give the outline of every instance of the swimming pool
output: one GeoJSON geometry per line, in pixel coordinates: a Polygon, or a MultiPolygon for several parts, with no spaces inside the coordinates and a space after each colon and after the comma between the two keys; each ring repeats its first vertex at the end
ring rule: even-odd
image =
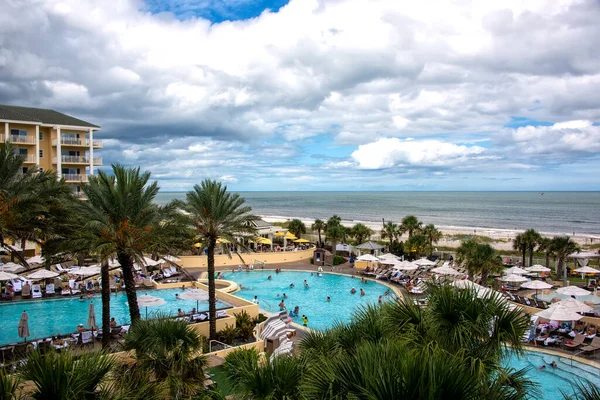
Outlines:
{"type": "Polygon", "coordinates": [[[533,351],[526,351],[524,357],[518,358],[514,353],[506,360],[506,364],[516,369],[521,369],[529,366],[530,370],[527,375],[531,380],[538,383],[542,396],[537,399],[542,400],[563,400],[560,390],[568,394],[572,393],[571,387],[571,383],[579,378],[585,378],[591,380],[595,385],[600,385],[600,369],[588,366],[574,361],[571,367],[571,360],[565,357],[555,356],[533,351]],[[550,366],[553,360],[557,365],[556,369],[550,366]],[[546,365],[546,369],[538,370],[541,365],[546,365]]]}
{"type": "Polygon", "coordinates": [[[245,272],[224,273],[225,279],[233,281],[244,287],[234,295],[250,300],[258,295],[259,307],[268,312],[278,312],[281,298],[284,292],[288,297],[284,302],[288,310],[293,310],[296,305],[300,307],[300,315],[292,320],[297,323],[302,323],[301,317],[304,313],[309,319],[308,326],[313,329],[322,330],[332,325],[335,320],[348,322],[354,309],[367,303],[376,304],[379,296],[384,294],[388,289],[385,285],[375,282],[362,283],[360,278],[347,276],[324,273],[322,277],[317,277],[316,273],[304,272],[285,271],[278,273],[271,271],[251,271],[245,272]],[[310,288],[306,289],[302,286],[305,279],[310,288]],[[358,291],[354,294],[349,293],[353,286],[358,291]],[[365,296],[360,296],[361,287],[365,292],[365,296]],[[295,286],[292,290],[289,286],[292,282],[295,286]],[[327,296],[331,297],[331,301],[327,302],[327,296]],[[268,275],[272,276],[272,280],[268,280],[268,275]]]}
{"type": "MultiPolygon", "coordinates": [[[[18,336],[17,326],[22,312],[27,311],[29,317],[30,339],[46,337],[53,335],[70,333],[75,331],[77,325],[81,323],[86,324],[88,315],[88,308],[90,301],[94,302],[97,323],[101,324],[102,303],[100,294],[96,294],[89,300],[80,301],[79,296],[51,298],[40,300],[31,300],[0,304],[0,314],[2,322],[0,326],[0,345],[22,341],[18,336]]],[[[157,313],[176,315],[179,308],[187,312],[196,307],[196,300],[175,299],[175,293],[182,293],[181,289],[163,289],[161,290],[141,290],[137,292],[138,296],[148,294],[165,299],[167,304],[155,307],[148,307],[148,317],[157,313]]],[[[130,320],[126,296],[125,292],[119,292],[111,295],[111,316],[115,318],[118,324],[128,324],[130,320]]],[[[198,307],[199,311],[208,310],[208,301],[200,301],[198,307]]],[[[217,301],[217,308],[227,307],[228,304],[217,301]]],[[[140,307],[141,317],[145,318],[146,308],[140,307]]]]}
{"type": "MultiPolygon", "coordinates": [[[[538,299],[549,302],[554,298],[559,298],[562,300],[568,300],[572,296],[558,293],[554,291],[547,294],[538,294],[538,299]]],[[[595,309],[600,310],[600,296],[592,295],[580,296],[576,296],[576,300],[583,302],[591,302],[595,305],[595,309]]]]}

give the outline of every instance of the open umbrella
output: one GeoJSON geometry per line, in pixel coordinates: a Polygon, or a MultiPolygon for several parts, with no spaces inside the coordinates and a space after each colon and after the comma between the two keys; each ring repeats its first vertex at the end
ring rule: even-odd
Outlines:
{"type": "Polygon", "coordinates": [[[301,239],[294,240],[294,243],[309,243],[309,240],[303,238],[299,238],[301,239]]]}
{"type": "Polygon", "coordinates": [[[295,235],[288,231],[288,233],[287,231],[284,237],[287,239],[289,239],[294,240],[298,238],[295,235]]]}
{"type": "Polygon", "coordinates": [[[528,281],[528,279],[520,275],[512,274],[508,274],[510,275],[505,275],[501,277],[501,280],[507,282],[515,283],[526,282],[528,281]]]}
{"type": "Polygon", "coordinates": [[[556,292],[564,295],[577,296],[582,296],[591,294],[591,292],[576,286],[568,286],[564,287],[561,287],[556,290],[556,292]]]}
{"type": "Polygon", "coordinates": [[[524,268],[526,271],[534,273],[544,272],[548,272],[552,270],[551,269],[538,264],[534,265],[533,266],[524,268]]]}
{"type": "Polygon", "coordinates": [[[521,285],[521,288],[534,289],[536,290],[536,297],[537,295],[538,290],[548,289],[554,286],[545,282],[537,280],[533,280],[533,281],[526,282],[521,285]]]}
{"type": "Polygon", "coordinates": [[[89,306],[88,307],[88,317],[87,324],[92,330],[97,327],[95,311],[93,302],[90,302],[89,306]]]}
{"type": "Polygon", "coordinates": [[[481,298],[490,295],[493,291],[493,290],[466,279],[458,280],[451,283],[451,285],[459,289],[468,289],[472,290],[476,292],[477,296],[481,298]]]}
{"type": "Polygon", "coordinates": [[[13,273],[19,271],[23,269],[25,269],[22,265],[11,262],[8,262],[8,263],[0,265],[0,271],[5,271],[13,273]]]}
{"type": "Polygon", "coordinates": [[[146,318],[147,320],[148,312],[147,308],[149,307],[160,306],[166,304],[165,300],[161,298],[148,295],[140,295],[142,296],[138,296],[137,301],[139,306],[141,307],[145,307],[146,311],[146,318]]]}
{"type": "Polygon", "coordinates": [[[53,278],[60,275],[59,274],[55,272],[44,269],[41,269],[27,276],[27,279],[34,280],[38,280],[52,278],[53,278]]]}
{"type": "Polygon", "coordinates": [[[574,312],[563,306],[557,307],[552,307],[539,312],[534,315],[547,319],[558,321],[576,321],[584,317],[583,316],[574,312]]]}
{"type": "Polygon", "coordinates": [[[378,258],[370,254],[365,254],[360,256],[355,260],[360,261],[377,262],[381,261],[378,258]]]}
{"type": "Polygon", "coordinates": [[[461,273],[454,269],[448,266],[443,266],[441,267],[434,268],[430,271],[433,273],[441,275],[461,275],[461,273]]]}
{"type": "Polygon", "coordinates": [[[18,278],[18,275],[12,273],[1,271],[0,272],[0,281],[5,281],[18,278]]]}
{"type": "Polygon", "coordinates": [[[44,264],[45,262],[45,261],[44,257],[37,255],[39,256],[30,257],[32,258],[27,259],[27,263],[32,264],[44,264]]]}
{"type": "Polygon", "coordinates": [[[231,243],[228,239],[222,238],[217,238],[216,243],[221,244],[227,244],[231,243]]]}
{"type": "Polygon", "coordinates": [[[91,266],[87,267],[82,267],[78,269],[70,271],[70,275],[71,274],[82,276],[88,276],[97,275],[101,273],[101,268],[98,266],[91,266]]]}
{"type": "Polygon", "coordinates": [[[186,291],[179,296],[179,298],[186,300],[195,300],[197,301],[197,305],[196,309],[199,310],[199,301],[204,301],[208,300],[208,294],[205,290],[199,289],[194,289],[186,291]]]}
{"type": "Polygon", "coordinates": [[[169,261],[174,263],[182,261],[181,260],[181,259],[175,256],[170,255],[166,255],[168,256],[163,257],[164,260],[169,261]]]}
{"type": "Polygon", "coordinates": [[[418,270],[419,266],[411,262],[407,261],[402,261],[398,263],[394,263],[393,269],[401,270],[406,271],[413,271],[418,270]]]}
{"type": "Polygon", "coordinates": [[[28,314],[24,311],[21,316],[18,325],[18,334],[20,338],[24,338],[26,342],[26,338],[31,335],[30,334],[28,323],[28,314]]]}
{"type": "Polygon", "coordinates": [[[436,263],[426,258],[422,258],[412,262],[420,266],[431,266],[436,265],[436,263]]]}
{"type": "Polygon", "coordinates": [[[575,272],[583,274],[600,274],[600,270],[599,270],[586,266],[575,269],[574,272],[575,272]]]}
{"type": "Polygon", "coordinates": [[[509,274],[515,274],[519,275],[528,273],[529,271],[526,270],[516,266],[514,266],[510,268],[504,270],[503,273],[508,275],[509,274]]]}
{"type": "Polygon", "coordinates": [[[574,312],[581,313],[589,312],[595,307],[589,306],[589,305],[572,298],[568,298],[570,299],[560,301],[552,304],[550,308],[562,306],[574,312]]]}

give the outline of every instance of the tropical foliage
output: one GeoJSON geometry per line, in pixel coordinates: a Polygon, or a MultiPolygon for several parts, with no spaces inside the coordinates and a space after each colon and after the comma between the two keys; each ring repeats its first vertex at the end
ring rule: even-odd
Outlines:
{"type": "Polygon", "coordinates": [[[553,253],[552,244],[552,239],[545,237],[541,237],[538,243],[538,251],[543,252],[545,256],[545,266],[546,268],[550,268],[550,258],[553,253]]]}
{"type": "Polygon", "coordinates": [[[197,237],[207,248],[208,252],[207,262],[209,303],[210,339],[216,339],[217,335],[216,326],[216,299],[214,274],[215,276],[215,265],[214,256],[217,239],[221,237],[233,242],[235,236],[252,235],[255,231],[253,222],[259,218],[251,214],[251,208],[245,205],[245,200],[239,194],[228,192],[227,187],[214,180],[206,179],[199,185],[195,185],[193,189],[186,194],[187,201],[186,208],[190,216],[190,222],[196,231],[197,237]]]}
{"type": "Polygon", "coordinates": [[[430,252],[430,248],[427,236],[421,233],[411,235],[408,239],[404,244],[404,252],[413,256],[418,256],[423,255],[430,252]]]}
{"type": "Polygon", "coordinates": [[[319,219],[316,219],[314,223],[311,226],[312,232],[317,231],[318,237],[318,246],[321,247],[323,246],[323,240],[322,242],[321,232],[325,230],[326,225],[325,222],[319,219]]]}
{"type": "Polygon", "coordinates": [[[492,247],[486,243],[479,243],[476,238],[462,243],[457,252],[457,257],[459,262],[465,262],[471,280],[475,280],[475,276],[479,274],[482,285],[487,285],[488,277],[490,273],[502,271],[502,261],[500,257],[492,247]]]}
{"type": "Polygon", "coordinates": [[[304,223],[299,219],[292,219],[288,224],[288,230],[298,238],[301,238],[302,234],[306,234],[306,227],[304,223]]]}
{"type": "Polygon", "coordinates": [[[568,256],[573,253],[578,252],[581,250],[579,245],[566,236],[562,237],[554,237],[550,245],[552,252],[557,258],[557,263],[556,274],[559,279],[564,276],[565,261],[568,256]]]}
{"type": "Polygon", "coordinates": [[[395,244],[401,234],[398,225],[390,221],[389,221],[385,223],[384,224],[381,233],[381,238],[383,239],[387,239],[389,240],[390,248],[395,244]]]}
{"type": "Polygon", "coordinates": [[[438,242],[440,241],[443,236],[442,232],[437,229],[434,224],[427,224],[423,229],[423,233],[426,237],[428,241],[429,248],[430,254],[433,250],[433,245],[438,242]]]}
{"type": "MultiPolygon", "coordinates": [[[[529,254],[529,262],[528,266],[533,265],[533,259],[535,247],[539,245],[542,236],[534,229],[529,229],[523,233],[521,239],[525,247],[529,254]]],[[[524,258],[523,263],[525,267],[525,260],[524,258]]]]}
{"type": "Polygon", "coordinates": [[[418,220],[417,216],[410,215],[403,218],[399,230],[403,233],[408,232],[409,239],[415,232],[422,230],[422,222],[418,220]]]}
{"type": "Polygon", "coordinates": [[[528,247],[527,245],[526,238],[523,233],[519,233],[521,234],[517,234],[513,241],[513,249],[522,252],[522,265],[525,266],[526,260],[526,256],[528,247]]]}
{"type": "Polygon", "coordinates": [[[374,231],[372,229],[361,223],[357,223],[351,228],[348,235],[354,238],[358,244],[362,243],[373,235],[374,231]]]}

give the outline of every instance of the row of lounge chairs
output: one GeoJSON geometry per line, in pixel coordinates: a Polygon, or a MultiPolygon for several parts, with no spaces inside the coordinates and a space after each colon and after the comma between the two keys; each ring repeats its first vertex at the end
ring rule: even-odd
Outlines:
{"type": "Polygon", "coordinates": [[[539,300],[533,298],[529,298],[524,296],[515,295],[511,293],[507,293],[506,296],[507,299],[513,302],[528,306],[542,309],[546,309],[550,307],[549,303],[545,301],[539,300]]]}

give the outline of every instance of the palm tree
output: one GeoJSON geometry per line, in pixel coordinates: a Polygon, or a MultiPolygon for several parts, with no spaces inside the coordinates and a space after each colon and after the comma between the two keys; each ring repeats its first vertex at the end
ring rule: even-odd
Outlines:
{"type": "Polygon", "coordinates": [[[384,239],[388,238],[390,243],[390,249],[391,249],[393,245],[395,240],[397,239],[400,234],[398,225],[390,221],[384,224],[381,231],[381,238],[384,239]]]}
{"type": "Polygon", "coordinates": [[[438,242],[443,236],[443,233],[436,228],[434,224],[428,224],[423,228],[423,232],[426,237],[427,237],[429,244],[430,252],[434,251],[433,250],[433,244],[438,242]]]}
{"type": "Polygon", "coordinates": [[[566,268],[564,264],[567,257],[571,254],[577,252],[581,250],[579,245],[571,240],[571,238],[566,236],[562,237],[553,237],[551,245],[552,252],[556,255],[557,259],[557,266],[556,271],[557,277],[563,276],[564,282],[565,287],[567,285],[567,279],[566,268]]]}
{"type": "Polygon", "coordinates": [[[317,246],[322,248],[323,244],[321,236],[321,231],[325,229],[326,225],[323,220],[317,219],[316,219],[314,223],[311,226],[312,231],[313,229],[313,233],[316,230],[318,234],[318,239],[319,245],[317,246]]]}
{"type": "Polygon", "coordinates": [[[304,223],[299,219],[292,219],[288,224],[288,230],[298,238],[300,238],[302,234],[306,234],[306,227],[304,223]]]}
{"type": "Polygon", "coordinates": [[[405,252],[417,256],[423,255],[427,252],[429,247],[428,238],[424,234],[418,233],[419,234],[414,234],[408,238],[404,245],[405,252]]]}
{"type": "MultiPolygon", "coordinates": [[[[529,266],[533,265],[533,259],[534,251],[535,247],[539,244],[539,242],[542,237],[535,229],[529,229],[522,234],[522,239],[529,253],[529,266]]],[[[525,261],[524,264],[525,267],[525,261]]]]}
{"type": "Polygon", "coordinates": [[[186,208],[190,215],[191,220],[198,236],[205,244],[208,249],[207,270],[208,274],[209,300],[210,339],[216,339],[216,308],[214,253],[217,239],[221,237],[234,242],[234,236],[249,235],[256,231],[252,223],[260,218],[250,214],[252,208],[244,205],[245,200],[238,195],[227,191],[227,187],[214,180],[206,179],[199,185],[195,185],[193,189],[186,194],[186,208]]]}
{"type": "Polygon", "coordinates": [[[372,236],[374,232],[372,229],[361,223],[356,223],[350,230],[350,236],[351,236],[355,238],[358,244],[362,243],[364,240],[370,238],[371,234],[372,236]]]}
{"type": "Polygon", "coordinates": [[[513,249],[522,252],[522,266],[525,266],[526,260],[526,253],[528,248],[527,246],[526,239],[523,233],[519,233],[521,234],[517,234],[513,242],[513,249]]]}
{"type": "Polygon", "coordinates": [[[538,243],[538,251],[543,252],[545,255],[545,267],[548,268],[550,267],[550,257],[552,253],[552,239],[545,237],[541,237],[538,243]]]}
{"type": "Polygon", "coordinates": [[[342,221],[340,217],[336,215],[334,215],[328,219],[324,229],[325,233],[327,233],[327,231],[330,227],[337,226],[341,225],[341,221],[342,221]]]}
{"type": "Polygon", "coordinates": [[[0,400],[14,400],[19,399],[22,397],[16,393],[18,393],[20,384],[18,375],[16,376],[11,374],[4,368],[0,368],[0,400]]]}
{"type": "Polygon", "coordinates": [[[135,286],[134,262],[142,260],[144,250],[157,239],[153,228],[161,222],[159,208],[153,201],[159,189],[157,182],[148,185],[150,172],[140,173],[140,168],[128,168],[118,165],[112,165],[113,175],[110,176],[103,171],[94,176],[90,176],[88,184],[83,186],[83,190],[88,199],[77,206],[85,221],[82,231],[86,232],[88,249],[96,253],[103,262],[103,281],[108,287],[108,275],[106,259],[112,255],[116,256],[122,270],[132,324],[140,318],[140,314],[135,286]]]}
{"type": "Polygon", "coordinates": [[[336,252],[336,247],[337,243],[345,237],[347,231],[346,228],[341,225],[333,225],[328,227],[327,232],[327,239],[331,242],[332,248],[332,253],[335,258],[336,252]]]}
{"type": "Polygon", "coordinates": [[[479,243],[474,239],[462,243],[457,252],[457,257],[459,262],[465,262],[471,278],[473,281],[475,274],[481,274],[481,284],[487,286],[488,277],[491,272],[500,272],[502,269],[502,264],[501,260],[493,248],[488,244],[479,243]]]}
{"type": "Polygon", "coordinates": [[[133,351],[135,355],[135,367],[141,372],[149,372],[158,382],[165,395],[164,398],[189,398],[203,389],[204,375],[203,369],[207,366],[207,358],[201,355],[202,345],[202,339],[195,330],[190,329],[185,321],[179,321],[167,318],[159,318],[150,320],[138,320],[133,325],[125,340],[125,349],[133,351]]]}
{"type": "Polygon", "coordinates": [[[410,215],[403,218],[400,226],[400,230],[403,232],[408,232],[409,238],[410,238],[415,231],[417,231],[421,230],[422,224],[423,223],[419,221],[416,216],[410,215]]]}

